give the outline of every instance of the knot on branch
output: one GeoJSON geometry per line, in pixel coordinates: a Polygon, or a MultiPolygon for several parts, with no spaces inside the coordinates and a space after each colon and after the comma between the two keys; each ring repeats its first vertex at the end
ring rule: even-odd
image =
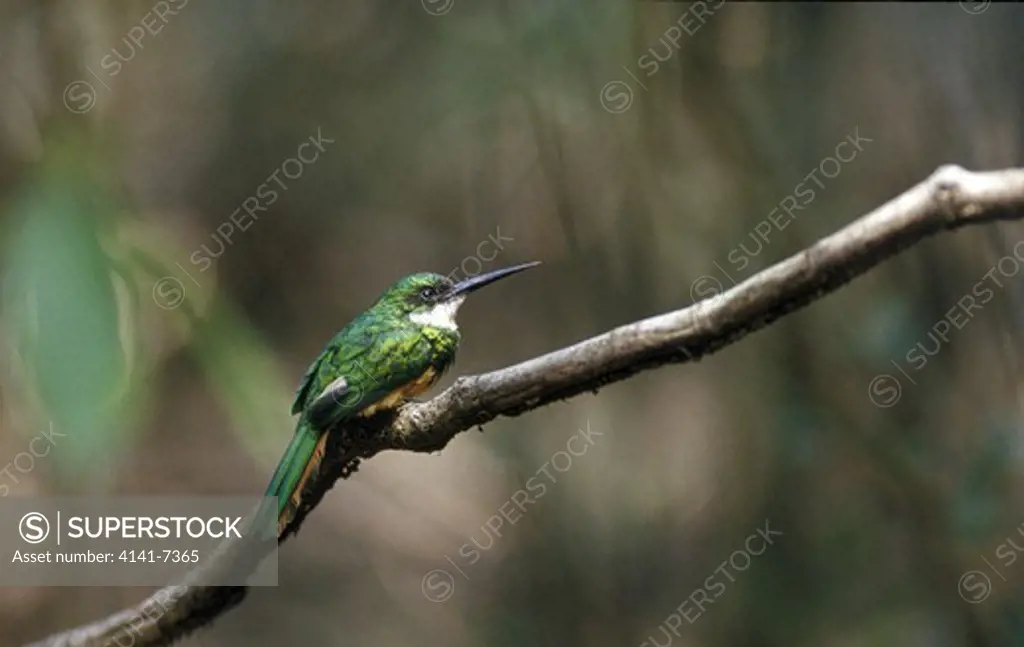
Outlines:
{"type": "Polygon", "coordinates": [[[954,225],[963,219],[975,216],[981,211],[979,206],[964,199],[964,186],[972,175],[963,168],[954,164],[947,164],[939,168],[931,178],[934,183],[935,199],[948,225],[954,225]]]}

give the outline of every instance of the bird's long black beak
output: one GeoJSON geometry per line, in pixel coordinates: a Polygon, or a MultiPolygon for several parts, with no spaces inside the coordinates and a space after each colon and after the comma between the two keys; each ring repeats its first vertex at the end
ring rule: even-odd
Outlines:
{"type": "Polygon", "coordinates": [[[495,270],[464,279],[453,286],[446,296],[449,298],[469,293],[489,284],[540,264],[538,260],[495,270]]]}

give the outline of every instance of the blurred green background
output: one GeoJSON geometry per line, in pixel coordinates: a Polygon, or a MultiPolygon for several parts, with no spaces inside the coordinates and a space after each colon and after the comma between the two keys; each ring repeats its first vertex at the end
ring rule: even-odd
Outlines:
{"type": "MultiPolygon", "coordinates": [[[[260,494],[292,433],[291,394],[302,373],[330,336],[395,279],[412,271],[471,272],[539,258],[543,267],[474,298],[462,311],[463,346],[453,376],[503,367],[636,319],[682,307],[794,253],[915,184],[945,162],[981,171],[1021,164],[1024,11],[1012,5],[824,5],[445,0],[320,2],[5,0],[0,5],[0,466],[6,494],[260,494]],[[52,451],[28,461],[23,453],[52,424],[52,451]],[[810,203],[797,190],[815,175],[810,203]],[[779,218],[787,196],[802,208],[779,218]],[[841,142],[860,136],[855,158],[841,142]]],[[[1011,645],[1024,641],[1024,551],[1019,346],[1024,280],[1008,276],[983,308],[941,340],[928,334],[1024,235],[1024,226],[1000,224],[932,238],[820,302],[697,364],[670,367],[458,437],[441,455],[384,454],[333,490],[280,555],[280,587],[253,591],[245,603],[185,645],[596,645],[622,647],[785,645],[1011,645]],[[549,469],[546,491],[509,516],[511,496],[549,469]],[[743,569],[748,537],[766,524],[779,535],[743,569]],[[594,442],[568,465],[556,455],[589,424],[594,442]],[[698,614],[693,599],[699,589],[714,600],[698,614]],[[924,367],[907,360],[915,348],[928,350],[924,367]]],[[[0,645],[18,645],[141,601],[146,589],[0,589],[0,645]]]]}

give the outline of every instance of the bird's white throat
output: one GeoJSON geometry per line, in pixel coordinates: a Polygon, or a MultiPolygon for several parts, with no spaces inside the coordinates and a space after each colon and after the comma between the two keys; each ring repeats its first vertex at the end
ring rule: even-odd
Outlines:
{"type": "Polygon", "coordinates": [[[409,315],[410,320],[420,325],[428,326],[453,330],[457,330],[457,325],[455,321],[455,317],[459,308],[465,300],[465,295],[436,304],[430,310],[414,312],[409,315]]]}

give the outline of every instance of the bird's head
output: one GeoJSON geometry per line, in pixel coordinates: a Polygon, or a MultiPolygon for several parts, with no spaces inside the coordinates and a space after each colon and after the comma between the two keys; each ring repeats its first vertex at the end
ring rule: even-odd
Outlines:
{"type": "Polygon", "coordinates": [[[456,330],[455,315],[468,294],[488,284],[539,264],[539,262],[530,262],[476,275],[457,282],[443,275],[426,272],[409,275],[392,285],[378,300],[376,305],[385,307],[406,316],[415,323],[426,326],[456,330]]]}

